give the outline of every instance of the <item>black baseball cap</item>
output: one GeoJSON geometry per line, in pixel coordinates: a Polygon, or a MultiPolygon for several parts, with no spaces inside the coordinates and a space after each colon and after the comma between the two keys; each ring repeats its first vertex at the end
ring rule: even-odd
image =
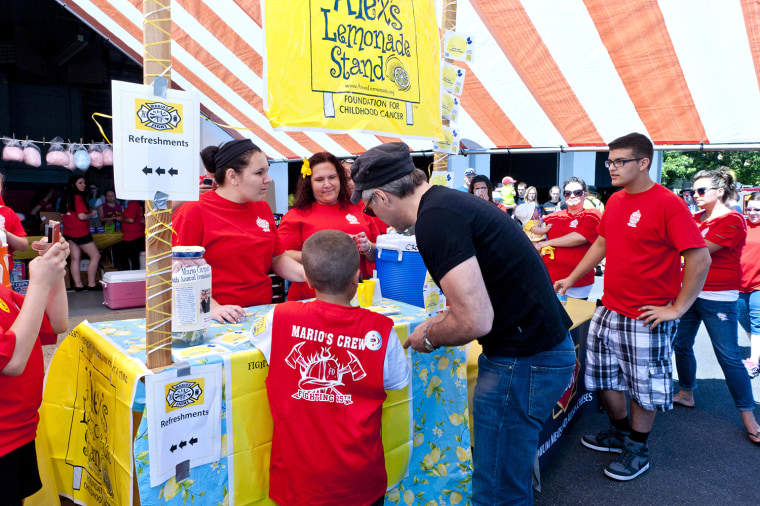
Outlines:
{"type": "Polygon", "coordinates": [[[395,142],[380,145],[372,148],[358,157],[351,168],[351,177],[354,182],[354,191],[351,197],[351,202],[355,204],[359,203],[363,190],[376,188],[407,175],[415,169],[411,156],[409,146],[402,142],[395,142]]]}

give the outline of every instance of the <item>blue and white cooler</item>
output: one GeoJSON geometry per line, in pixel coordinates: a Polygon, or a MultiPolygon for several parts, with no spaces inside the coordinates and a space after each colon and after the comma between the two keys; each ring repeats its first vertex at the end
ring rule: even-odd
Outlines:
{"type": "Polygon", "coordinates": [[[380,284],[382,297],[399,301],[420,307],[425,307],[423,288],[427,271],[421,255],[418,250],[415,236],[407,236],[399,234],[386,234],[377,237],[377,254],[375,266],[380,284]]]}

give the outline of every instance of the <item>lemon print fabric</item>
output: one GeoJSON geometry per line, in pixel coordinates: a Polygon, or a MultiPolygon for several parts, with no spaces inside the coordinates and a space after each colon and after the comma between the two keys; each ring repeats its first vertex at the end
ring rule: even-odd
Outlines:
{"type": "Polygon", "coordinates": [[[400,59],[394,55],[387,57],[385,69],[386,76],[390,81],[394,82],[400,91],[406,91],[410,89],[411,85],[411,81],[408,73],[400,59]]]}

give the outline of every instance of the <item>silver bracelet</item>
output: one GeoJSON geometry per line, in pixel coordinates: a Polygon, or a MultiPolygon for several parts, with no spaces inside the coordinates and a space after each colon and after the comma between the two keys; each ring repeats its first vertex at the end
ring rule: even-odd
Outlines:
{"type": "Polygon", "coordinates": [[[423,343],[427,352],[431,352],[435,351],[439,348],[438,347],[434,345],[428,340],[427,335],[427,331],[430,326],[427,326],[423,331],[423,343]]]}

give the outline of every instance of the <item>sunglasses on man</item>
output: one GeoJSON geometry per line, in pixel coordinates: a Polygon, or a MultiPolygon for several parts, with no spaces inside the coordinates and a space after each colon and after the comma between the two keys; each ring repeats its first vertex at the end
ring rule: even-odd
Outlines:
{"type": "Polygon", "coordinates": [[[372,201],[370,200],[368,201],[367,201],[363,210],[364,213],[370,217],[376,217],[376,215],[370,206],[372,201]]]}
{"type": "Polygon", "coordinates": [[[583,196],[585,190],[579,189],[571,191],[564,190],[563,194],[565,198],[569,198],[570,196],[581,197],[583,196]]]}

